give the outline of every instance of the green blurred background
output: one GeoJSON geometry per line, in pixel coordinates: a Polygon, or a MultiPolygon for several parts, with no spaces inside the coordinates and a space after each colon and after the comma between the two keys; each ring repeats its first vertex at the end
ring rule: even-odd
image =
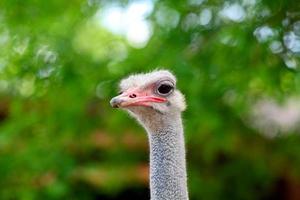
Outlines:
{"type": "Polygon", "coordinates": [[[125,113],[111,108],[108,101],[117,93],[117,82],[128,74],[148,71],[162,67],[172,70],[178,78],[178,86],[186,96],[188,108],[184,115],[184,119],[187,153],[190,200],[207,199],[249,200],[256,199],[300,199],[300,94],[300,3],[296,0],[239,0],[219,1],[215,0],[161,1],[156,0],[134,1],[75,0],[71,1],[53,0],[0,0],[0,199],[141,199],[149,199],[148,178],[148,145],[145,131],[125,113]]]}

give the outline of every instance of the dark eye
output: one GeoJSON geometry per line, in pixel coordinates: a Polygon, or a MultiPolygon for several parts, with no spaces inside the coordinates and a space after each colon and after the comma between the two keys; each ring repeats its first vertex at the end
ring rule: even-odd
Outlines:
{"type": "Polygon", "coordinates": [[[171,93],[173,91],[174,87],[170,82],[170,84],[168,83],[162,83],[162,85],[161,83],[157,89],[157,93],[161,95],[167,95],[171,93]]]}

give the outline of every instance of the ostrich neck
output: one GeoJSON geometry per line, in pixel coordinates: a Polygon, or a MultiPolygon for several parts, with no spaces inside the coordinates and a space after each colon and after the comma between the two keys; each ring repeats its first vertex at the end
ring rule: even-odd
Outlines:
{"type": "Polygon", "coordinates": [[[150,180],[151,200],[188,200],[187,182],[186,171],[185,154],[185,150],[183,130],[181,116],[179,115],[174,119],[166,121],[167,120],[161,120],[165,122],[161,126],[161,127],[150,130],[148,128],[148,134],[150,146],[150,180]]]}

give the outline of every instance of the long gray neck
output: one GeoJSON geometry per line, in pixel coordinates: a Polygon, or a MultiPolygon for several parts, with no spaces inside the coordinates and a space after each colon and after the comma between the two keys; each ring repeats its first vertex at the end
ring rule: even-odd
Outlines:
{"type": "Polygon", "coordinates": [[[153,129],[147,129],[148,133],[149,140],[150,146],[150,180],[151,200],[188,200],[187,182],[184,139],[182,123],[180,114],[176,119],[170,120],[161,127],[153,129]]]}

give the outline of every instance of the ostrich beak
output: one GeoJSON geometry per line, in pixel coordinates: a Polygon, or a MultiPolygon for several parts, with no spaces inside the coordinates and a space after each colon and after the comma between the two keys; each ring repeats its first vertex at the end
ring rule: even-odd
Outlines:
{"type": "Polygon", "coordinates": [[[112,98],[110,102],[111,106],[115,108],[120,108],[132,106],[150,106],[150,103],[153,102],[158,103],[162,103],[167,101],[167,99],[159,97],[153,96],[154,95],[149,95],[145,93],[134,91],[130,90],[132,91],[124,92],[117,96],[112,98]]]}

